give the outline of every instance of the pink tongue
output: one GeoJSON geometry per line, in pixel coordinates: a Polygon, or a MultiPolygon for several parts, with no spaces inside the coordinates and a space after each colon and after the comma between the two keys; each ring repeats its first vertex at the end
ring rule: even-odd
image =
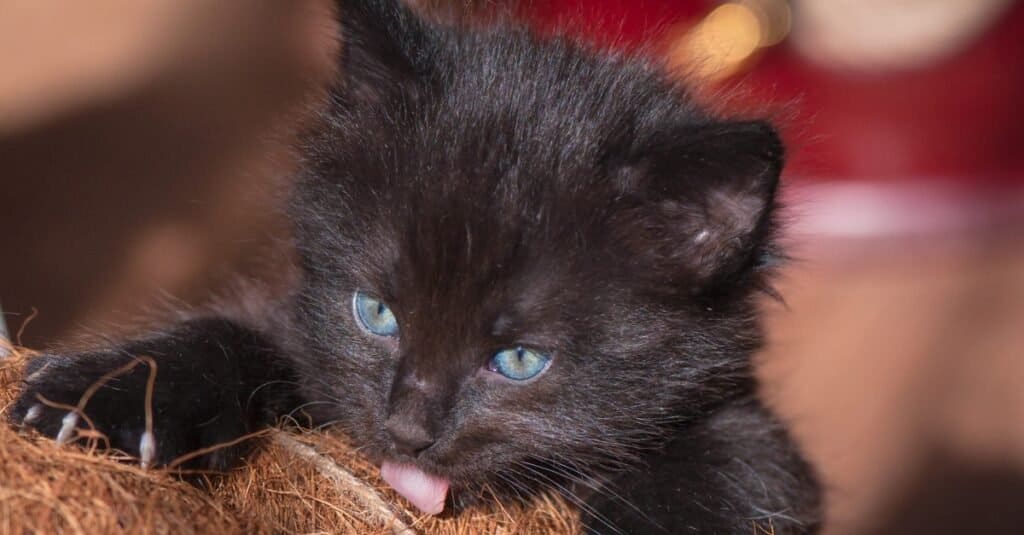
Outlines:
{"type": "Polygon", "coordinates": [[[448,480],[429,475],[413,465],[398,464],[385,461],[381,467],[381,477],[395,490],[424,513],[436,515],[442,512],[449,485],[448,480]]]}

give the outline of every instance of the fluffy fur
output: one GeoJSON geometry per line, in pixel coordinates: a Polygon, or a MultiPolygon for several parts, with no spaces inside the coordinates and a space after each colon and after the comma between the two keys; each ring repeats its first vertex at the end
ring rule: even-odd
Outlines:
{"type": "MultiPolygon", "coordinates": [[[[139,354],[151,355],[160,365],[154,398],[156,462],[236,437],[300,410],[315,425],[336,425],[374,458],[408,462],[451,481],[455,506],[471,503],[488,487],[505,499],[552,487],[578,502],[592,532],[750,533],[758,526],[780,533],[812,533],[818,526],[818,490],[812,473],[774,417],[756,400],[750,358],[762,341],[754,299],[767,283],[761,260],[773,251],[774,197],[784,157],[778,137],[768,123],[726,120],[699,108],[681,85],[644,60],[602,53],[502,25],[477,30],[429,25],[393,1],[340,1],[340,75],[319,124],[301,146],[304,162],[290,205],[301,274],[291,297],[279,308],[265,310],[279,327],[261,331],[224,317],[199,318],[123,346],[76,356],[52,355],[36,362],[14,416],[54,436],[67,424],[62,411],[37,405],[37,394],[72,405],[98,377],[139,354]],[[540,349],[553,357],[548,371],[520,384],[485,369],[495,351],[520,345],[540,349]],[[382,339],[363,332],[352,315],[352,295],[357,290],[377,296],[392,308],[400,326],[399,339],[382,339]],[[404,448],[410,436],[420,437],[425,448],[404,448]]],[[[145,366],[98,390],[84,411],[118,448],[139,454],[144,422],[145,366]]],[[[225,467],[237,461],[239,450],[222,450],[194,461],[200,466],[225,467]]]]}

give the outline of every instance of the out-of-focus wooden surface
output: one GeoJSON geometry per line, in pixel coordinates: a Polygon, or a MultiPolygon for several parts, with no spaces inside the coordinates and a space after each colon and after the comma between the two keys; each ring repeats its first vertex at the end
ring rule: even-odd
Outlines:
{"type": "MultiPolygon", "coordinates": [[[[328,8],[328,0],[301,0],[285,3],[256,3],[237,0],[95,0],[88,2],[39,2],[31,0],[6,0],[0,22],[0,135],[24,130],[98,102],[113,100],[156,84],[178,97],[225,97],[235,92],[236,102],[219,102],[224,114],[258,110],[287,99],[288,86],[308,84],[307,76],[325,67],[326,55],[325,39],[333,29],[324,16],[328,8]],[[169,86],[190,86],[194,94],[169,86]],[[237,92],[248,84],[248,95],[237,92]]],[[[210,104],[214,101],[187,101],[193,104],[210,104]]]]}
{"type": "MultiPolygon", "coordinates": [[[[40,310],[23,341],[38,348],[82,328],[107,329],[137,317],[167,295],[197,303],[237,271],[274,276],[274,267],[261,261],[281,222],[274,214],[275,194],[292,165],[284,145],[319,87],[331,74],[332,28],[325,15],[326,0],[257,3],[234,0],[101,0],[85,3],[53,3],[17,0],[5,3],[0,18],[0,297],[15,331],[32,306],[40,310]]],[[[1024,235],[1020,228],[1002,228],[955,236],[935,235],[902,241],[830,241],[796,236],[798,261],[785,270],[779,285],[789,306],[769,302],[771,347],[762,358],[766,393],[785,416],[823,474],[828,488],[828,533],[901,532],[893,518],[909,523],[917,512],[955,512],[957,503],[985,519],[999,492],[1014,492],[1024,461],[1024,235]],[[989,473],[1009,477],[1009,484],[990,482],[989,473]],[[969,475],[977,464],[985,477],[969,475]]]]}
{"type": "Polygon", "coordinates": [[[0,298],[8,312],[27,313],[33,306],[40,311],[24,342],[37,346],[75,330],[123,322],[159,292],[193,303],[235,268],[252,272],[268,235],[281,226],[268,207],[291,167],[286,144],[304,109],[333,70],[334,30],[326,1],[252,2],[241,0],[99,0],[95,2],[42,2],[15,0],[0,7],[0,169],[0,298]]]}

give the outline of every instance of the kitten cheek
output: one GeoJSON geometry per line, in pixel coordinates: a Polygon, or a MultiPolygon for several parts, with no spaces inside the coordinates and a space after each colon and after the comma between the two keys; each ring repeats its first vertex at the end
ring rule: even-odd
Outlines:
{"type": "Polygon", "coordinates": [[[376,368],[376,363],[388,362],[399,352],[401,342],[399,337],[384,337],[368,334],[357,327],[352,335],[357,337],[358,342],[351,345],[338,347],[336,351],[340,358],[349,359],[357,363],[364,370],[368,367],[376,368]]]}
{"type": "Polygon", "coordinates": [[[398,337],[375,337],[375,340],[379,346],[383,347],[386,350],[392,355],[396,354],[398,352],[400,345],[400,341],[398,337]]]}

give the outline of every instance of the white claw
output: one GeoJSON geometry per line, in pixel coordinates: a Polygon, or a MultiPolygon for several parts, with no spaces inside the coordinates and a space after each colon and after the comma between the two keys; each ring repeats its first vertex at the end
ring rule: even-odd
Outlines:
{"type": "Polygon", "coordinates": [[[151,468],[156,457],[156,446],[155,439],[152,433],[146,430],[142,435],[139,446],[140,454],[140,461],[142,468],[151,468]]]}
{"type": "Polygon", "coordinates": [[[36,404],[29,408],[29,409],[26,413],[23,420],[23,425],[31,424],[36,421],[42,413],[42,404],[36,404]]]}
{"type": "Polygon", "coordinates": [[[62,445],[67,443],[72,437],[74,431],[79,419],[79,416],[77,412],[72,411],[65,415],[62,421],[62,425],[57,435],[56,440],[57,443],[62,445]]]}

